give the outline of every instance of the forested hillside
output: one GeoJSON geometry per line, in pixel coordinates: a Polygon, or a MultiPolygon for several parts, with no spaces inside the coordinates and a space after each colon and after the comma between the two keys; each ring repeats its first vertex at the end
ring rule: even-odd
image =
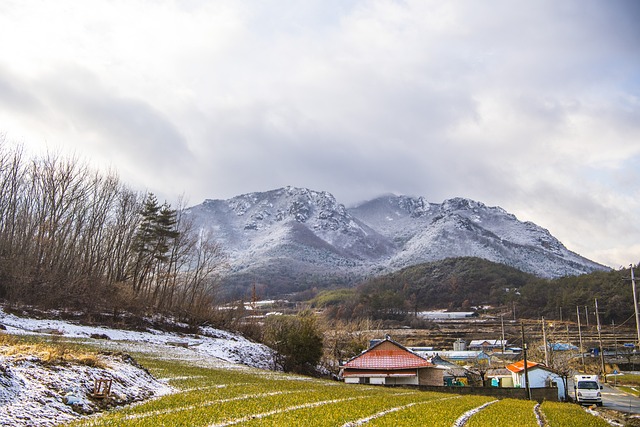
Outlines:
{"type": "Polygon", "coordinates": [[[173,207],[167,203],[159,204],[154,195],[137,192],[125,186],[113,172],[105,174],[95,171],[73,158],[66,158],[50,153],[38,158],[27,158],[22,149],[10,146],[0,139],[0,298],[12,303],[34,304],[42,307],[63,308],[82,308],[89,311],[126,309],[133,311],[152,309],[157,312],[179,313],[195,316],[209,308],[214,274],[221,261],[221,249],[205,236],[195,233],[181,215],[181,206],[173,207]]]}
{"type": "Polygon", "coordinates": [[[542,279],[507,266],[477,258],[450,258],[444,260],[412,266],[394,273],[370,279],[351,289],[336,289],[321,293],[312,301],[316,306],[325,307],[329,316],[342,319],[370,317],[380,319],[391,319],[409,322],[414,318],[417,312],[438,309],[461,310],[482,310],[482,306],[489,306],[510,316],[515,311],[518,317],[538,318],[542,316],[549,318],[559,318],[563,310],[566,318],[575,314],[576,306],[593,306],[594,299],[598,298],[603,321],[621,323],[633,314],[633,302],[628,270],[601,272],[555,279],[542,279]]]}

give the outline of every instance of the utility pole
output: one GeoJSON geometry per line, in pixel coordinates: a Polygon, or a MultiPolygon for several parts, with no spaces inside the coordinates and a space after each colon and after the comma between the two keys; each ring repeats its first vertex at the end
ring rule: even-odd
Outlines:
{"type": "Polygon", "coordinates": [[[617,338],[615,326],[615,322],[612,318],[612,331],[614,338],[614,348],[615,356],[617,359],[618,354],[617,347],[617,338]]]}
{"type": "Polygon", "coordinates": [[[595,300],[595,310],[597,325],[597,329],[600,349],[601,363],[601,369],[605,384],[607,381],[604,358],[604,350],[602,342],[601,333],[601,328],[599,319],[599,315],[597,297],[595,300]]]}
{"type": "Polygon", "coordinates": [[[521,324],[521,328],[523,347],[524,374],[525,379],[526,391],[527,399],[531,401],[531,392],[529,382],[528,373],[527,350],[527,342],[526,344],[525,339],[524,326],[522,321],[521,324]]]}
{"type": "Polygon", "coordinates": [[[585,310],[586,324],[587,327],[589,327],[589,320],[588,309],[587,305],[584,306],[585,310]]]}
{"type": "Polygon", "coordinates": [[[546,332],[544,316],[542,318],[542,327],[543,341],[545,360],[545,364],[548,368],[549,365],[548,348],[548,346],[546,336],[546,332]]]}
{"type": "Polygon", "coordinates": [[[579,336],[579,351],[580,351],[583,368],[583,372],[587,373],[586,372],[586,366],[585,362],[583,346],[581,330],[580,315],[580,313],[579,306],[576,306],[577,316],[577,320],[579,336]]]}
{"type": "Polygon", "coordinates": [[[501,317],[501,342],[502,352],[504,355],[505,351],[505,340],[504,323],[504,319],[502,314],[501,317]]]}
{"type": "Polygon", "coordinates": [[[637,334],[638,342],[638,346],[640,346],[640,323],[639,316],[637,299],[636,294],[636,287],[634,273],[633,265],[631,263],[630,268],[631,272],[631,276],[633,295],[634,303],[635,315],[637,334]]]}

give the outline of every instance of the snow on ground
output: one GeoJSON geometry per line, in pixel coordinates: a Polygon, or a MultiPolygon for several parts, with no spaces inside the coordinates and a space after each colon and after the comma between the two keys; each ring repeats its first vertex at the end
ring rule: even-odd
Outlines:
{"type": "Polygon", "coordinates": [[[145,332],[124,330],[95,326],[86,326],[59,320],[25,318],[6,313],[0,307],[0,324],[6,328],[6,333],[20,335],[54,334],[62,338],[73,338],[89,342],[106,350],[120,352],[115,355],[101,355],[103,368],[68,363],[59,365],[48,366],[34,356],[0,356],[0,426],[50,426],[69,421],[81,415],[101,410],[100,404],[87,396],[94,391],[94,380],[102,378],[112,378],[112,404],[122,405],[171,392],[171,388],[153,377],[122,352],[135,352],[152,354],[157,358],[182,360],[204,366],[232,369],[247,369],[247,366],[269,370],[273,365],[272,350],[263,345],[255,343],[239,335],[209,327],[201,328],[199,335],[189,335],[149,329],[145,332]],[[76,402],[73,406],[66,403],[70,399],[76,402]],[[94,339],[91,335],[110,338],[94,339]]]}
{"type": "Polygon", "coordinates": [[[271,369],[273,365],[272,350],[268,347],[251,341],[239,335],[209,327],[201,328],[199,335],[188,335],[149,329],[145,332],[124,330],[95,326],[84,326],[61,320],[37,319],[19,317],[12,314],[7,314],[0,307],[0,324],[6,326],[6,332],[12,334],[39,334],[49,331],[60,333],[65,337],[84,338],[89,338],[93,335],[105,335],[110,339],[100,342],[103,346],[113,350],[126,351],[135,351],[135,348],[141,349],[141,344],[146,346],[151,345],[159,346],[160,353],[165,348],[186,346],[184,355],[193,358],[213,358],[234,364],[240,364],[263,369],[271,369]]]}
{"type": "Polygon", "coordinates": [[[35,356],[20,358],[13,356],[0,356],[0,426],[52,426],[77,419],[79,416],[96,412],[105,409],[106,405],[113,406],[126,404],[171,392],[171,388],[154,378],[145,370],[138,366],[128,356],[100,356],[104,367],[94,367],[68,363],[56,365],[47,365],[35,356]],[[112,379],[110,397],[105,400],[89,399],[89,395],[95,391],[95,380],[112,379]]]}

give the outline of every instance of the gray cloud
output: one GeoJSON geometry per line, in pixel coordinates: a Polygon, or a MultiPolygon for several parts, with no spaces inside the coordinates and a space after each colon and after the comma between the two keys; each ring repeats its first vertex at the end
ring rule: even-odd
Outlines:
{"type": "Polygon", "coordinates": [[[70,1],[67,5],[74,19],[66,26],[49,24],[66,18],[38,20],[39,9],[29,2],[6,6],[0,22],[0,40],[26,40],[19,46],[0,44],[4,52],[14,52],[14,60],[0,58],[0,118],[12,133],[21,132],[36,145],[45,139],[115,166],[124,178],[170,199],[183,191],[193,203],[292,184],[330,191],[347,205],[387,192],[421,195],[435,202],[458,195],[501,206],[549,229],[573,249],[600,262],[620,265],[640,259],[640,230],[627,225],[640,215],[638,172],[640,120],[640,6],[634,1],[544,1],[524,3],[505,0],[446,2],[415,0],[310,1],[283,8],[280,2],[238,3],[221,0],[213,2],[163,3],[163,8],[137,1],[119,5],[97,1],[91,6],[102,13],[91,13],[70,1]]]}

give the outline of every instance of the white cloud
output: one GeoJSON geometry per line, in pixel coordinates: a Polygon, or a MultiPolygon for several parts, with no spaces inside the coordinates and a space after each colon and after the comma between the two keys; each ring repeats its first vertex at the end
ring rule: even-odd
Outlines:
{"type": "Polygon", "coordinates": [[[640,153],[639,7],[632,1],[584,1],[516,3],[507,0],[446,2],[415,0],[307,1],[288,4],[274,1],[60,1],[51,3],[26,0],[0,3],[0,130],[38,150],[41,145],[62,146],[99,164],[113,165],[131,185],[142,186],[170,199],[184,192],[192,202],[289,185],[306,186],[330,191],[347,204],[390,191],[424,196],[436,202],[459,195],[498,205],[547,228],[579,253],[612,265],[639,261],[640,230],[629,226],[640,213],[637,166],[640,153]]]}

